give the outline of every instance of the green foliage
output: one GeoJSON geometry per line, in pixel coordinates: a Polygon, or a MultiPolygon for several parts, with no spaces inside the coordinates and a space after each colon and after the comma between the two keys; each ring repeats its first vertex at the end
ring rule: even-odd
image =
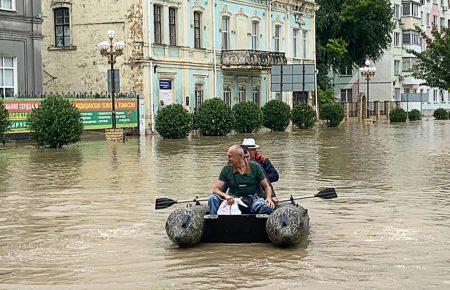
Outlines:
{"type": "Polygon", "coordinates": [[[322,90],[322,89],[320,86],[318,89],[318,95],[319,107],[324,104],[329,103],[335,103],[334,97],[333,96],[333,92],[331,88],[326,90],[322,90]]]}
{"type": "Polygon", "coordinates": [[[217,98],[213,98],[205,101],[199,108],[195,115],[195,123],[199,130],[202,135],[209,136],[223,136],[231,132],[233,124],[233,114],[231,110],[221,99],[217,98]]]}
{"type": "Polygon", "coordinates": [[[287,127],[289,125],[291,114],[289,105],[288,105],[282,101],[278,100],[271,100],[264,105],[262,109],[263,115],[263,125],[273,131],[284,131],[287,127]]]}
{"type": "Polygon", "coordinates": [[[191,129],[192,125],[192,117],[190,113],[186,110],[185,110],[181,104],[172,104],[162,108],[158,113],[156,117],[155,123],[155,127],[158,133],[164,138],[174,139],[178,139],[185,138],[189,133],[191,129]]]}
{"type": "Polygon", "coordinates": [[[390,122],[406,122],[407,116],[406,111],[401,108],[398,107],[391,110],[389,116],[390,122]]]}
{"type": "Polygon", "coordinates": [[[316,113],[312,107],[307,104],[300,104],[293,107],[291,114],[292,121],[295,126],[299,128],[304,129],[310,128],[314,126],[316,122],[316,113]]]}
{"type": "Polygon", "coordinates": [[[80,140],[83,129],[83,126],[80,113],[69,101],[59,96],[51,96],[44,100],[38,108],[33,110],[33,111],[28,118],[29,127],[33,137],[39,146],[42,146],[54,148],[60,148],[64,145],[76,142],[80,140]]]}
{"type": "Polygon", "coordinates": [[[341,105],[337,103],[327,103],[319,107],[319,114],[320,118],[326,121],[326,125],[329,127],[337,127],[341,122],[344,118],[344,111],[341,105]]]}
{"type": "Polygon", "coordinates": [[[449,118],[449,114],[446,110],[442,108],[437,108],[433,113],[433,117],[438,120],[447,120],[449,118]]]}
{"type": "Polygon", "coordinates": [[[257,131],[262,125],[262,112],[260,108],[253,102],[241,102],[234,105],[232,109],[234,117],[234,130],[240,133],[251,133],[257,131]]]}
{"type": "Polygon", "coordinates": [[[5,141],[4,133],[8,131],[10,125],[10,121],[8,120],[9,114],[9,113],[3,103],[3,102],[0,101],[0,141],[5,141]]]}
{"type": "Polygon", "coordinates": [[[330,69],[338,70],[340,68],[356,66],[362,66],[366,59],[378,60],[382,55],[384,50],[388,48],[391,44],[391,33],[395,27],[393,19],[393,9],[389,0],[317,0],[316,3],[320,7],[316,14],[317,20],[316,28],[317,60],[319,71],[318,83],[323,87],[327,87],[326,75],[329,73],[330,69]]]}
{"type": "Polygon", "coordinates": [[[408,114],[408,117],[410,121],[414,121],[421,120],[421,112],[418,110],[416,109],[411,110],[408,114]]]}
{"type": "Polygon", "coordinates": [[[426,42],[426,50],[419,52],[412,50],[408,50],[408,52],[416,56],[418,61],[416,65],[413,66],[413,74],[416,78],[425,80],[425,84],[431,87],[437,87],[444,90],[450,90],[450,29],[442,27],[440,31],[436,28],[433,28],[431,37],[426,34],[420,27],[416,26],[417,29],[422,37],[426,42]]]}

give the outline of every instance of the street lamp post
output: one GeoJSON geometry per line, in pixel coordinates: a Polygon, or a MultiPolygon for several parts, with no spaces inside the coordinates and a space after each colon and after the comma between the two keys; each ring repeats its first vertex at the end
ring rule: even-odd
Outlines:
{"type": "Polygon", "coordinates": [[[112,108],[112,129],[116,129],[116,121],[115,98],[115,75],[114,66],[117,57],[123,54],[123,50],[125,46],[124,41],[120,41],[113,43],[114,38],[117,33],[113,30],[108,30],[107,33],[109,41],[103,41],[98,44],[99,49],[102,56],[106,56],[108,59],[108,64],[110,64],[111,74],[111,86],[112,108]]]}
{"type": "Polygon", "coordinates": [[[366,78],[367,84],[367,118],[370,118],[369,97],[369,82],[370,78],[374,76],[376,71],[376,68],[370,66],[370,61],[368,60],[365,61],[365,66],[359,69],[362,76],[366,78]]]}

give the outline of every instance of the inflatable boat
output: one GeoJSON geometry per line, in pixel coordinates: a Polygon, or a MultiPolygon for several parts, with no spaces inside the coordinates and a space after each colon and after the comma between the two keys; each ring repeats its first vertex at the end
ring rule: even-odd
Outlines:
{"type": "Polygon", "coordinates": [[[174,210],[167,218],[165,228],[168,236],[171,241],[180,247],[191,247],[201,243],[272,243],[277,246],[284,247],[289,247],[294,246],[305,240],[309,232],[309,219],[308,210],[296,203],[295,200],[316,197],[324,199],[329,199],[337,197],[335,190],[331,188],[327,188],[312,196],[294,197],[283,199],[278,202],[277,207],[271,215],[260,214],[220,215],[210,215],[208,207],[199,203],[204,200],[197,199],[186,201],[177,201],[165,198],[157,199],[155,208],[159,209],[168,207],[176,203],[190,202],[195,204],[174,210]]]}

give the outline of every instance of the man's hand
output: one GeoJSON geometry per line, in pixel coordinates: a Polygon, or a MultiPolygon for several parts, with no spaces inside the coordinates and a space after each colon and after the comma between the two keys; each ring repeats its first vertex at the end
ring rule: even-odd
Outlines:
{"type": "Polygon", "coordinates": [[[231,205],[234,203],[234,197],[228,194],[227,193],[224,197],[227,201],[228,204],[231,205]]]}
{"type": "Polygon", "coordinates": [[[271,208],[275,208],[275,204],[273,200],[271,199],[273,198],[267,198],[269,199],[265,199],[265,201],[271,208]]]}

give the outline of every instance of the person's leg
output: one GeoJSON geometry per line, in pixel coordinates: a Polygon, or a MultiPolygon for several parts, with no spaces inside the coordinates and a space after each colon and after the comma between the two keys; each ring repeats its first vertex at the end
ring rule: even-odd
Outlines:
{"type": "Polygon", "coordinates": [[[220,205],[223,200],[217,195],[216,194],[212,194],[212,195],[208,197],[208,204],[210,212],[210,214],[217,214],[218,208],[219,210],[220,205]]]}
{"type": "Polygon", "coordinates": [[[254,199],[251,208],[251,213],[254,214],[270,214],[274,211],[273,210],[262,198],[257,198],[259,199],[254,199]]]}

